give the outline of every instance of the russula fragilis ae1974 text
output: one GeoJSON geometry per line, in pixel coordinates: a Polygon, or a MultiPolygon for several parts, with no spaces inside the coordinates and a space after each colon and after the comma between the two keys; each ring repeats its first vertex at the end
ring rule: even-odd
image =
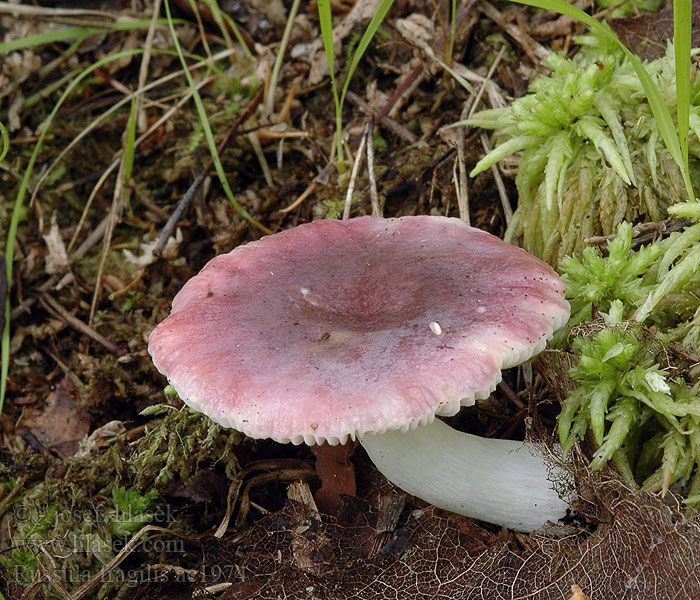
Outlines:
{"type": "Polygon", "coordinates": [[[212,260],[174,297],[171,315],[156,327],[149,338],[149,351],[158,370],[166,376],[185,403],[219,423],[257,438],[271,438],[279,442],[336,444],[358,437],[377,467],[400,488],[442,508],[525,532],[565,516],[567,506],[554,490],[542,457],[528,443],[482,438],[453,430],[434,416],[456,414],[460,408],[489,396],[501,378],[501,369],[517,365],[543,350],[555,330],[564,324],[570,313],[562,282],[547,264],[491,235],[452,218],[419,216],[394,219],[362,217],[345,221],[319,220],[249,243],[212,260]]]}

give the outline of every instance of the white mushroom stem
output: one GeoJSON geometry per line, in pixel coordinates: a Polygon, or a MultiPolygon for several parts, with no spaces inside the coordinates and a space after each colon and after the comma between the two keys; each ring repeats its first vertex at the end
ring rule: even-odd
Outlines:
{"type": "Polygon", "coordinates": [[[571,479],[565,471],[547,466],[532,444],[515,441],[483,438],[457,431],[441,421],[437,420],[430,424],[407,432],[391,431],[378,435],[364,435],[361,442],[376,467],[393,483],[405,491],[441,508],[476,519],[527,532],[540,528],[549,521],[556,522],[565,515],[568,505],[554,490],[553,480],[564,481],[571,479]]]}

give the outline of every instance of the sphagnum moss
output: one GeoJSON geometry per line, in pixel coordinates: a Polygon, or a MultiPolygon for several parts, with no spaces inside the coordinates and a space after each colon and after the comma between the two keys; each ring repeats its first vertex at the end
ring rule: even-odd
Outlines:
{"type": "MultiPolygon", "coordinates": [[[[632,251],[632,227],[626,222],[618,226],[616,238],[609,243],[607,256],[601,256],[595,248],[586,248],[581,259],[566,257],[561,264],[573,313],[569,325],[571,348],[579,363],[568,372],[578,387],[570,392],[563,404],[558,423],[559,439],[567,451],[590,430],[596,447],[591,466],[596,470],[612,460],[626,480],[650,491],[665,491],[675,483],[687,496],[687,503],[694,505],[700,504],[700,388],[696,366],[671,357],[668,347],[673,343],[681,345],[689,358],[700,351],[699,299],[696,292],[700,285],[700,272],[692,266],[700,247],[694,224],[646,247],[632,251]],[[591,321],[598,313],[601,318],[591,321]],[[644,327],[643,321],[654,328],[644,327]]],[[[696,217],[693,205],[679,203],[674,211],[685,217],[696,217]]]]}
{"type": "MultiPolygon", "coordinates": [[[[531,83],[529,93],[505,107],[477,112],[467,124],[494,130],[494,149],[475,165],[471,175],[475,176],[507,156],[519,152],[521,156],[516,182],[519,198],[519,206],[506,233],[506,241],[520,239],[524,248],[555,266],[568,254],[581,255],[584,239],[592,235],[611,235],[620,222],[644,220],[659,221],[665,218],[668,206],[687,198],[683,176],[664,145],[641,84],[628,58],[621,52],[602,45],[594,35],[576,38],[584,47],[571,60],[555,53],[545,61],[551,74],[539,76],[531,83]]],[[[673,48],[669,46],[666,56],[648,63],[645,67],[660,90],[665,90],[665,101],[673,114],[676,105],[673,48]]],[[[700,146],[697,141],[700,130],[700,99],[697,80],[693,84],[690,114],[691,141],[689,150],[691,172],[700,168],[700,146]]]]}

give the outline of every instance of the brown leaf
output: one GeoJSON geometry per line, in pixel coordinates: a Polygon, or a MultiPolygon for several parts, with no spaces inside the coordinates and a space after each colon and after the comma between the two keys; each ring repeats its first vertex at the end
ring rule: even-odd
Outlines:
{"type": "Polygon", "coordinates": [[[614,481],[604,492],[609,495],[613,484],[617,500],[611,500],[611,518],[591,533],[585,530],[559,538],[533,536],[531,550],[514,550],[492,538],[489,546],[455,528],[453,520],[437,509],[406,510],[391,540],[374,556],[369,556],[377,515],[375,510],[356,498],[351,499],[359,511],[351,524],[327,518],[310,528],[297,527],[300,505],[291,503],[281,512],[266,516],[236,538],[234,543],[224,540],[206,544],[202,572],[230,573],[224,580],[233,584],[219,596],[223,600],[241,600],[245,598],[301,600],[311,597],[321,600],[378,600],[396,598],[460,600],[530,598],[549,600],[571,598],[574,584],[582,591],[578,597],[627,599],[648,598],[689,600],[700,597],[700,522],[687,519],[653,495],[624,493],[614,481]],[[292,558],[296,540],[302,537],[312,545],[321,538],[325,540],[318,552],[310,556],[321,576],[299,570],[292,558]]]}
{"type": "MultiPolygon", "coordinates": [[[[638,55],[643,60],[653,60],[666,54],[666,40],[673,38],[673,3],[669,2],[659,13],[646,13],[636,17],[610,19],[609,24],[624,44],[638,55]]],[[[691,47],[700,47],[700,0],[695,0],[692,5],[692,17],[693,23],[691,47]]]]}
{"type": "Polygon", "coordinates": [[[18,435],[27,430],[47,449],[51,450],[63,457],[70,456],[75,453],[78,448],[79,442],[90,432],[91,417],[87,412],[79,408],[74,397],[70,393],[73,387],[64,379],[46,398],[43,411],[34,407],[30,407],[24,412],[17,425],[16,431],[18,435]]]}

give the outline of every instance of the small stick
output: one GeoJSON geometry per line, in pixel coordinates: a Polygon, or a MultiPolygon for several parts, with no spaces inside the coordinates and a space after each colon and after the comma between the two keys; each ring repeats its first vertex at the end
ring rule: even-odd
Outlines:
{"type": "Polygon", "coordinates": [[[133,551],[141,542],[141,538],[146,534],[153,531],[171,535],[177,535],[177,533],[172,532],[164,528],[152,525],[146,525],[129,539],[120,552],[113,559],[103,566],[101,570],[93,577],[78,588],[73,590],[69,600],[81,600],[96,589],[102,582],[126,557],[130,555],[133,551]]]}
{"type": "Polygon", "coordinates": [[[170,236],[184,213],[191,203],[195,195],[211,168],[210,163],[194,180],[180,201],[163,228],[153,251],[154,256],[160,257],[165,247],[170,236]]]}
{"type": "Polygon", "coordinates": [[[379,501],[379,511],[373,544],[368,557],[376,556],[391,538],[395,530],[399,519],[404,509],[407,499],[405,494],[398,494],[387,496],[380,496],[379,501]]]}
{"type": "Polygon", "coordinates": [[[296,208],[309,196],[314,192],[318,184],[315,178],[310,185],[306,189],[294,202],[288,206],[284,208],[279,211],[281,213],[286,213],[296,208]]]}
{"type": "Polygon", "coordinates": [[[113,235],[127,201],[125,187],[129,183],[124,180],[126,164],[126,144],[127,132],[125,131],[122,138],[123,147],[119,161],[119,168],[117,172],[117,177],[113,193],[113,198],[110,210],[107,216],[107,226],[102,243],[102,249],[96,275],[94,290],[91,303],[89,316],[88,325],[92,325],[102,290],[102,278],[113,235]]]}
{"type": "Polygon", "coordinates": [[[43,565],[41,561],[37,560],[37,565],[44,576],[48,579],[50,583],[64,600],[71,600],[71,597],[68,591],[63,587],[62,583],[56,575],[56,573],[58,566],[52,555],[47,550],[43,544],[39,544],[39,549],[47,558],[49,562],[49,567],[43,565]]]}
{"type": "Polygon", "coordinates": [[[505,381],[502,381],[497,384],[498,389],[506,395],[510,401],[514,404],[520,409],[525,408],[525,405],[505,381]]]}
{"type": "MultiPolygon", "coordinates": [[[[457,149],[457,158],[458,176],[455,172],[455,186],[457,194],[457,198],[460,218],[465,224],[470,225],[469,203],[469,196],[465,158],[465,136],[458,132],[456,145],[457,149]]],[[[464,118],[467,107],[465,104],[461,117],[464,118]]],[[[477,105],[474,102],[472,106],[477,105]]]]}
{"type": "Polygon", "coordinates": [[[64,320],[69,325],[78,331],[104,346],[108,350],[117,356],[125,354],[124,350],[111,342],[92,328],[70,313],[46,292],[40,295],[40,302],[48,311],[64,320]]]}
{"type": "MultiPolygon", "coordinates": [[[[212,168],[214,163],[212,158],[192,183],[163,229],[153,250],[153,254],[158,257],[162,254],[167,242],[181,216],[188,207],[194,197],[194,195],[212,168]]],[[[263,96],[263,91],[261,87],[247,108],[238,117],[217,149],[220,154],[237,133],[239,128],[254,112],[261,101],[263,96]]]]}
{"type": "MultiPolygon", "coordinates": [[[[641,223],[633,226],[633,243],[641,243],[652,240],[659,235],[684,229],[693,223],[689,220],[681,222],[676,221],[675,217],[671,217],[667,219],[659,222],[641,223]]],[[[592,236],[583,239],[584,243],[588,245],[601,245],[607,242],[615,239],[617,234],[611,234],[603,236],[592,236]]]]}
{"type": "MultiPolygon", "coordinates": [[[[151,20],[144,45],[144,51],[141,62],[138,83],[138,89],[143,89],[146,84],[148,76],[148,69],[151,57],[153,46],[153,42],[157,21],[160,14],[161,0],[155,0],[153,4],[153,11],[151,20]]],[[[143,108],[143,94],[134,95],[135,110],[134,111],[137,119],[138,131],[143,132],[148,128],[146,112],[143,108]]]]}
{"type": "Polygon", "coordinates": [[[240,476],[232,481],[229,487],[227,498],[227,506],[225,514],[214,535],[215,538],[219,539],[224,536],[228,528],[232,514],[238,498],[242,484],[242,477],[240,476]]]}
{"type": "Polygon", "coordinates": [[[525,31],[512,23],[507,22],[502,13],[498,10],[490,3],[482,0],[479,5],[481,12],[497,24],[502,29],[511,36],[514,40],[524,51],[533,63],[537,64],[545,59],[551,52],[536,41],[525,31]]]}
{"type": "Polygon", "coordinates": [[[366,142],[366,135],[363,135],[361,139],[359,147],[354,162],[350,180],[348,186],[342,220],[347,220],[350,216],[351,202],[357,176],[362,159],[366,142]]]}
{"type": "Polygon", "coordinates": [[[257,130],[248,133],[247,136],[260,165],[267,186],[271,188],[274,186],[274,183],[271,172],[261,145],[257,130]]]}
{"type": "Polygon", "coordinates": [[[114,12],[94,10],[63,8],[53,8],[22,5],[7,2],[0,2],[0,14],[7,14],[49,18],[60,17],[91,17],[102,18],[112,22],[117,20],[120,15],[119,11],[114,12]]]}
{"type": "Polygon", "coordinates": [[[143,277],[146,271],[146,267],[145,266],[140,269],[135,277],[126,285],[122,288],[112,293],[108,297],[110,301],[125,294],[137,284],[143,277]]]}
{"type": "Polygon", "coordinates": [[[11,505],[16,496],[18,496],[22,489],[29,479],[29,475],[21,475],[17,480],[11,491],[9,493],[0,503],[0,518],[2,518],[8,509],[11,505]]]}
{"type": "Polygon", "coordinates": [[[370,185],[370,194],[372,209],[372,215],[376,217],[382,217],[382,211],[379,203],[376,180],[374,170],[374,158],[373,135],[373,130],[374,122],[372,117],[370,116],[367,123],[366,135],[367,141],[367,166],[370,185]]]}
{"type": "MultiPolygon", "coordinates": [[[[388,116],[383,117],[378,120],[373,114],[373,120],[374,124],[380,124],[403,140],[409,144],[415,144],[418,140],[417,136],[412,132],[388,116]]],[[[352,91],[348,91],[346,96],[349,101],[367,113],[373,112],[369,104],[368,104],[352,91]]]]}

